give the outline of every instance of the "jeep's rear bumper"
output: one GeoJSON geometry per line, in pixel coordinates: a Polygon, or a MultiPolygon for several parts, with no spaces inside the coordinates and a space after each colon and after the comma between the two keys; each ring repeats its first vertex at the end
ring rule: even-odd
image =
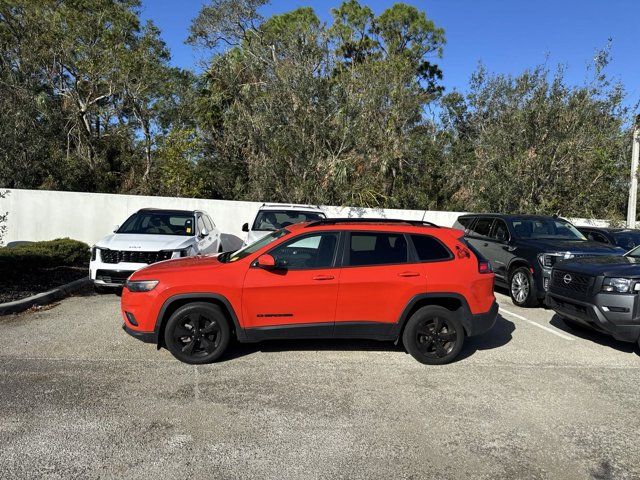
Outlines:
{"type": "Polygon", "coordinates": [[[558,314],[591,328],[611,335],[618,340],[630,342],[636,342],[640,336],[640,318],[635,318],[637,294],[617,294],[601,293],[593,297],[596,303],[591,303],[549,292],[546,298],[546,304],[558,314]]]}
{"type": "Polygon", "coordinates": [[[486,313],[478,314],[473,314],[462,319],[462,322],[468,337],[482,334],[490,330],[495,325],[499,310],[497,302],[496,303],[495,299],[490,309],[486,313]]]}

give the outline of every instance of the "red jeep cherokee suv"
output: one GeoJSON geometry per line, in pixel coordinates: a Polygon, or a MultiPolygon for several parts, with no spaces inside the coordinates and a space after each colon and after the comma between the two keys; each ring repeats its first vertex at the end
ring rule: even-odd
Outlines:
{"type": "Polygon", "coordinates": [[[461,350],[465,337],[483,333],[493,326],[498,310],[493,291],[494,276],[488,263],[464,243],[462,231],[440,227],[424,222],[366,219],[326,219],[288,226],[272,233],[243,249],[214,256],[200,256],[164,261],[135,272],[128,280],[122,293],[121,306],[125,331],[139,339],[166,347],[180,361],[196,364],[214,361],[223,354],[232,336],[243,342],[289,338],[362,338],[403,342],[405,349],[421,363],[442,364],[452,361],[461,350]]]}

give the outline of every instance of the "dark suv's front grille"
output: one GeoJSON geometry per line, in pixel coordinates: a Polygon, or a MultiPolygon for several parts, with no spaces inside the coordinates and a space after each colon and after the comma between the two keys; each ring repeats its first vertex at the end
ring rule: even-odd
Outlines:
{"type": "Polygon", "coordinates": [[[593,281],[593,277],[577,273],[554,269],[553,271],[550,288],[551,292],[566,293],[570,292],[585,295],[588,293],[593,281]]]}
{"type": "Polygon", "coordinates": [[[115,264],[123,262],[140,263],[144,263],[149,264],[164,260],[170,259],[172,255],[172,251],[149,252],[137,251],[100,250],[100,253],[102,261],[109,264],[115,264]]]}

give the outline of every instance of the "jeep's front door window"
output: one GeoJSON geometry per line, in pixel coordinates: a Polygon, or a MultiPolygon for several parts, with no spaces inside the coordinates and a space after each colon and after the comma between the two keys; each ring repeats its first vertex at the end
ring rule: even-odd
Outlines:
{"type": "Polygon", "coordinates": [[[302,238],[295,238],[290,241],[278,246],[273,250],[269,252],[275,259],[276,266],[289,269],[300,269],[327,268],[332,266],[338,241],[338,233],[332,232],[305,236],[302,238]]]}

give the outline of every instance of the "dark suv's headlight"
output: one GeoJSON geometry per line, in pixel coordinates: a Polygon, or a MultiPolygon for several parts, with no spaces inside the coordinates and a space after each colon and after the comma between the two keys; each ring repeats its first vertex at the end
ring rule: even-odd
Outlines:
{"type": "Polygon", "coordinates": [[[635,292],[640,291],[640,282],[635,282],[635,284],[633,279],[623,278],[610,277],[604,279],[602,291],[607,292],[620,293],[624,293],[635,292]]]}
{"type": "Polygon", "coordinates": [[[131,292],[147,292],[153,290],[157,285],[160,282],[156,280],[147,280],[135,281],[127,280],[125,283],[125,287],[131,292]]]}

